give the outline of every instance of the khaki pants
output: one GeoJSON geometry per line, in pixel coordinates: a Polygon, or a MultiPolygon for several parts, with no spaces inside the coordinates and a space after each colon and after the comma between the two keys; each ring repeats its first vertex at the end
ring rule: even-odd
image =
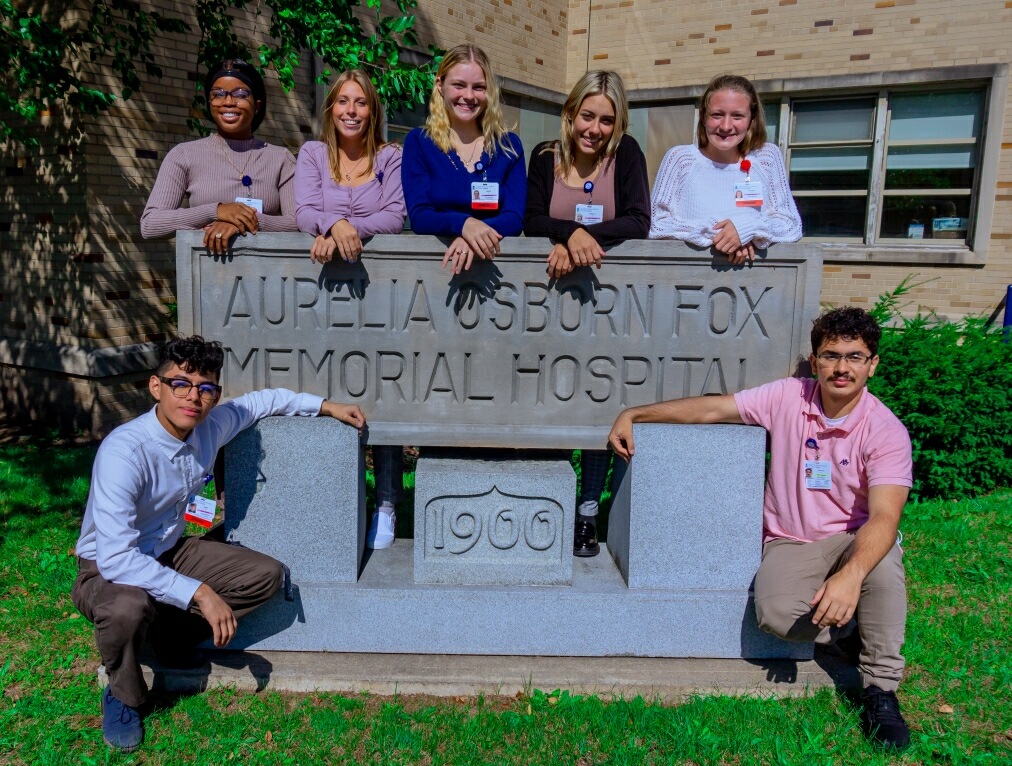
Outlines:
{"type": "MultiPolygon", "coordinates": [[[[760,628],[787,640],[830,644],[854,631],[853,623],[840,627],[820,628],[811,621],[815,610],[809,603],[825,580],[846,562],[854,542],[854,533],[842,533],[817,542],[804,543],[788,540],[773,540],[764,545],[761,564],[755,579],[755,603],[760,628]]],[[[863,686],[875,685],[889,692],[897,689],[904,665],[902,650],[906,613],[905,573],[902,562],[902,550],[895,544],[889,552],[864,580],[856,612],[857,627],[862,644],[858,664],[863,686]]]]}
{"type": "MultiPolygon", "coordinates": [[[[96,642],[115,698],[132,707],[139,707],[145,701],[147,690],[137,656],[148,634],[155,645],[177,650],[189,648],[212,636],[211,628],[194,604],[186,611],[156,601],[139,587],[111,583],[100,576],[95,560],[78,558],[79,572],[71,593],[75,606],[94,626],[96,642]]],[[[224,543],[209,536],[184,538],[159,557],[159,562],[182,574],[207,584],[232,608],[236,617],[241,617],[264,603],[277,593],[283,581],[283,569],[279,562],[270,557],[252,550],[224,543]]]]}

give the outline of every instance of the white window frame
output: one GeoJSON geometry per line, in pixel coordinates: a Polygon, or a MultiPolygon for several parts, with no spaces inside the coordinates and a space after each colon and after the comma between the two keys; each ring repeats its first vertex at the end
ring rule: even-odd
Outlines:
{"type": "Polygon", "coordinates": [[[755,83],[765,100],[781,102],[777,144],[789,164],[789,139],[792,133],[793,101],[869,96],[877,96],[864,241],[807,237],[803,241],[823,243],[825,262],[860,262],[923,265],[937,264],[979,266],[986,264],[991,237],[1008,78],[1008,64],[1000,64],[834,77],[795,79],[755,83]],[[878,237],[883,205],[888,124],[888,94],[921,93],[975,88],[984,89],[983,118],[974,183],[975,193],[971,194],[967,240],[920,240],[908,243],[900,239],[878,237]]]}

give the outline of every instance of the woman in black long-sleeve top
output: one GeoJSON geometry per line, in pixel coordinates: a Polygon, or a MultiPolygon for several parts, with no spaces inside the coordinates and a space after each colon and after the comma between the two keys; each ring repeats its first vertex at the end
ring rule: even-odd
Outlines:
{"type": "MultiPolygon", "coordinates": [[[[604,249],[627,239],[646,239],[650,225],[650,205],[645,157],[635,139],[625,133],[628,127],[628,108],[622,79],[614,72],[594,71],[586,73],[576,84],[563,107],[560,139],[539,144],[532,153],[529,168],[524,232],[528,237],[547,237],[555,244],[547,259],[549,276],[562,277],[578,266],[600,266],[606,254],[604,249]]],[[[599,554],[595,519],[610,460],[609,450],[583,450],[581,462],[582,486],[575,528],[574,555],[588,557],[599,554]]]]}

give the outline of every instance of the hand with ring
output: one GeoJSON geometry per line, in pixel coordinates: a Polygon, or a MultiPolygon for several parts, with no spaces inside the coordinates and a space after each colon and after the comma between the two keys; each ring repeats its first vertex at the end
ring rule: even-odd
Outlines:
{"type": "Polygon", "coordinates": [[[224,255],[228,250],[230,246],[232,238],[240,233],[239,228],[230,223],[223,221],[216,221],[204,227],[203,245],[214,254],[219,255],[224,255]]]}
{"type": "Polygon", "coordinates": [[[453,274],[458,274],[470,268],[474,256],[474,252],[463,237],[457,237],[450,245],[446,252],[442,261],[442,267],[445,268],[449,262],[451,265],[453,274]]]}

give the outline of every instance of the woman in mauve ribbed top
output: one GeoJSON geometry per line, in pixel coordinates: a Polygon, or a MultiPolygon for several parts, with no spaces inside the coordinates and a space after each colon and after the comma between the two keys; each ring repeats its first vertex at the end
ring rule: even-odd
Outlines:
{"type": "Polygon", "coordinates": [[[141,218],[141,235],[146,238],[172,237],[178,229],[205,229],[204,244],[216,252],[224,252],[235,236],[255,233],[260,230],[273,232],[296,231],[294,192],[295,159],[286,148],[269,144],[253,136],[265,116],[266,95],[264,82],[256,69],[244,61],[232,59],[213,67],[204,83],[209,115],[218,129],[211,136],[175,146],[165,156],[141,218]]]}

